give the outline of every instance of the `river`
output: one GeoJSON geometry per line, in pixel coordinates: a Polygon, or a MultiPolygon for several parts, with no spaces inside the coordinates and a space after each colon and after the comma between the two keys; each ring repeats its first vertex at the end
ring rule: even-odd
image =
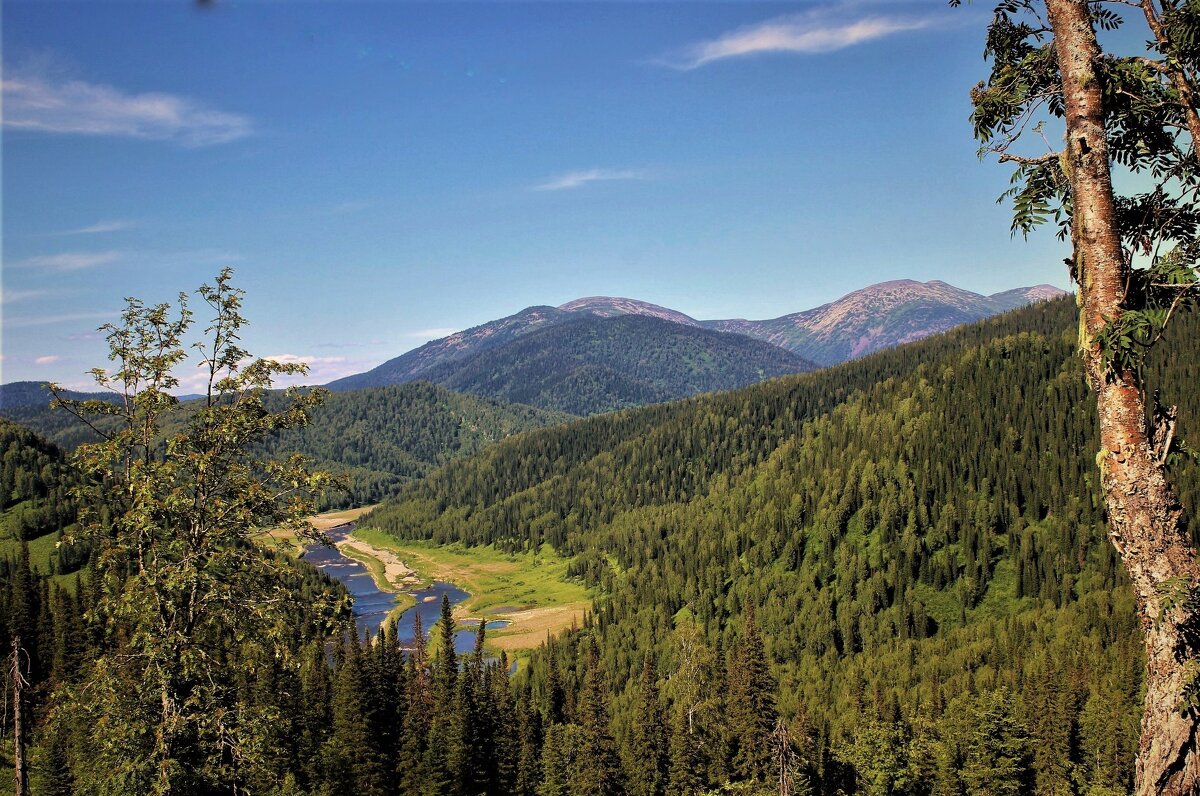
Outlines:
{"type": "MultiPolygon", "coordinates": [[[[373,636],[377,633],[388,613],[396,606],[398,593],[380,590],[365,565],[344,555],[338,548],[313,545],[306,548],[303,558],[323,572],[342,583],[354,599],[353,611],[359,633],[368,632],[373,636]]],[[[471,597],[467,592],[450,583],[435,581],[427,588],[410,592],[418,604],[402,613],[398,621],[398,635],[401,646],[408,648],[413,645],[413,611],[419,612],[426,635],[430,634],[439,618],[443,594],[448,597],[452,607],[471,597]]],[[[455,648],[458,653],[470,652],[474,648],[476,632],[468,627],[455,631],[455,648]]],[[[336,542],[349,537],[354,527],[352,523],[327,530],[327,535],[336,542]]],[[[502,627],[507,623],[503,621],[487,622],[488,630],[502,627]]],[[[463,625],[477,624],[466,620],[463,625]]]]}

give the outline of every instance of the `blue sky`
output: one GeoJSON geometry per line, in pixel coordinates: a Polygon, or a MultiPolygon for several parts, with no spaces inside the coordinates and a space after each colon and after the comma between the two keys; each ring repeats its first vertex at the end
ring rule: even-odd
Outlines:
{"type": "Polygon", "coordinates": [[[106,351],[94,328],[115,317],[126,295],[160,302],[200,285],[228,263],[247,292],[247,346],[257,354],[309,360],[316,383],[363,370],[435,337],[537,304],[555,305],[587,295],[620,295],[652,301],[701,318],[768,318],[816,306],[867,284],[895,278],[940,279],[984,294],[1043,281],[1067,288],[1062,246],[1048,230],[1026,241],[1008,236],[1008,211],[994,201],[1007,186],[1008,168],[977,159],[969,122],[968,89],[983,77],[984,8],[949,9],[944,2],[415,4],[217,2],[207,9],[180,2],[65,3],[8,1],[3,4],[3,380],[55,380],[81,387],[106,351]]]}

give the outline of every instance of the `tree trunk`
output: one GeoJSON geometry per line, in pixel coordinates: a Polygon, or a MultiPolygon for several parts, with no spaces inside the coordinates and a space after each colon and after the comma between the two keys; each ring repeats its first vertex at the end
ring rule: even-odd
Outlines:
{"type": "Polygon", "coordinates": [[[28,796],[29,789],[27,763],[25,758],[26,746],[26,734],[24,726],[24,696],[23,689],[26,684],[21,670],[20,659],[23,652],[20,636],[15,635],[12,642],[11,671],[13,694],[13,759],[15,796],[28,796]]]}
{"type": "Polygon", "coordinates": [[[1200,792],[1200,756],[1197,752],[1197,714],[1183,705],[1183,690],[1193,677],[1187,666],[1196,658],[1195,635],[1197,616],[1184,603],[1200,583],[1200,570],[1194,550],[1180,522],[1182,510],[1151,443],[1142,386],[1135,371],[1115,372],[1107,367],[1096,342],[1099,332],[1122,312],[1129,267],[1122,247],[1113,198],[1102,91],[1096,72],[1100,51],[1085,0],[1046,0],[1063,84],[1067,135],[1065,169],[1072,185],[1074,253],[1081,309],[1079,336],[1089,382],[1097,395],[1102,448],[1097,458],[1109,520],[1109,537],[1120,555],[1135,591],[1147,658],[1145,704],[1135,779],[1135,794],[1188,794],[1200,792]],[[1168,592],[1172,592],[1174,607],[1162,611],[1168,592]]]}

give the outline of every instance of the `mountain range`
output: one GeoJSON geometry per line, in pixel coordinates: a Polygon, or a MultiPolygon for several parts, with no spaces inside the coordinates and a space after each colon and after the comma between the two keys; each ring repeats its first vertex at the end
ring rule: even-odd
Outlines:
{"type": "MultiPolygon", "coordinates": [[[[900,280],[869,286],[820,307],[767,320],[698,320],[673,309],[629,298],[588,296],[556,307],[538,306],[435,340],[370,370],[332,382],[327,386],[337,392],[426,381],[460,393],[575,415],[591,415],[716,391],[739,388],[770,378],[839,363],[1064,293],[1046,284],[984,296],[937,281],[900,280]]],[[[87,429],[62,413],[45,413],[50,394],[33,382],[0,385],[0,411],[9,418],[33,427],[69,448],[88,438],[87,429]]],[[[112,399],[110,393],[73,394],[69,397],[112,399]]]]}
{"type": "Polygon", "coordinates": [[[597,296],[578,299],[557,307],[538,306],[438,339],[390,360],[369,371],[339,379],[326,386],[338,391],[424,379],[477,394],[514,400],[516,394],[537,405],[566,410],[569,396],[554,392],[554,383],[571,384],[592,371],[595,378],[612,381],[613,389],[600,391],[623,396],[574,407],[583,414],[647,402],[638,395],[663,400],[697,392],[692,385],[704,382],[709,390],[741,386],[766,377],[835,364],[1065,293],[1049,285],[1025,287],[985,296],[938,281],[897,280],[869,286],[819,307],[767,320],[698,320],[679,311],[635,299],[597,296]],[[630,359],[651,369],[664,363],[636,357],[641,350],[663,350],[685,343],[691,350],[715,345],[719,350],[700,372],[689,373],[688,379],[664,389],[663,385],[628,384],[630,359]],[[539,362],[538,387],[514,388],[502,369],[513,361],[539,362]],[[782,360],[760,348],[747,348],[714,332],[749,337],[794,354],[799,360],[782,360]],[[595,324],[595,318],[609,321],[632,316],[655,319],[659,324],[595,324]],[[711,375],[736,363],[725,356],[733,353],[742,374],[721,381],[711,375]],[[576,345],[585,327],[593,340],[608,339],[610,343],[589,348],[576,345]],[[562,336],[548,331],[567,324],[581,324],[562,336]],[[748,372],[761,371],[757,379],[745,379],[748,372]],[[570,355],[563,356],[563,345],[571,347],[570,355]]]}

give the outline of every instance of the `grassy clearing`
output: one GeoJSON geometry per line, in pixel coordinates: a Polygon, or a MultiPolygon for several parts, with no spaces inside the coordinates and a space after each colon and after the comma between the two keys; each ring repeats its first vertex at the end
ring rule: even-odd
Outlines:
{"type": "MultiPolygon", "coordinates": [[[[21,542],[17,537],[17,530],[20,525],[19,517],[31,502],[23,501],[0,513],[0,558],[16,559],[20,553],[21,542]]],[[[30,561],[31,567],[43,573],[51,572],[53,560],[56,556],[56,545],[61,535],[57,531],[28,541],[30,561]]]]}
{"type": "Polygon", "coordinates": [[[547,546],[537,553],[509,554],[491,547],[441,546],[426,542],[402,541],[378,530],[362,529],[354,531],[353,538],[371,546],[392,552],[418,573],[425,583],[436,580],[451,582],[470,593],[471,597],[455,609],[460,618],[508,619],[511,624],[502,630],[488,631],[489,646],[498,649],[515,650],[535,647],[545,639],[547,633],[553,634],[580,622],[591,604],[589,591],[579,582],[567,579],[567,561],[547,546]]]}

